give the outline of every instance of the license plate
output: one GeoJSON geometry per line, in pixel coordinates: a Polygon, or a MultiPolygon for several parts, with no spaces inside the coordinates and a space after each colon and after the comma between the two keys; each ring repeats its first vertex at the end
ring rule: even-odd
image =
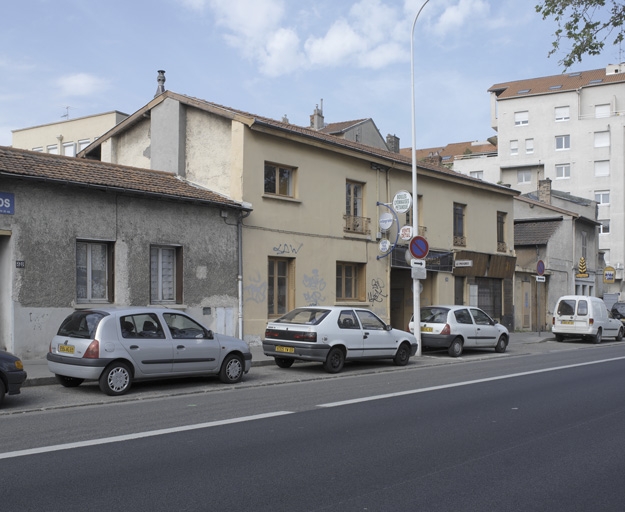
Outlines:
{"type": "Polygon", "coordinates": [[[74,354],[75,350],[75,347],[72,345],[59,345],[58,347],[58,351],[63,353],[74,354]]]}
{"type": "Polygon", "coordinates": [[[294,348],[292,347],[278,346],[275,347],[276,352],[290,353],[294,353],[294,348]]]}
{"type": "Polygon", "coordinates": [[[562,320],[561,323],[565,325],[574,325],[574,321],[570,320],[562,320]]]}
{"type": "Polygon", "coordinates": [[[421,327],[421,332],[433,332],[433,328],[431,327],[421,327]]]}

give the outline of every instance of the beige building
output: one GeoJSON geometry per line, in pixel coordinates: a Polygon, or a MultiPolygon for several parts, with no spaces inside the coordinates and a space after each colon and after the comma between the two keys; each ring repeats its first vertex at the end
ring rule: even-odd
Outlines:
{"type": "Polygon", "coordinates": [[[104,113],[27,128],[12,130],[12,147],[53,154],[69,156],[74,156],[103,134],[127,117],[128,115],[118,111],[104,113]]]}
{"type": "MultiPolygon", "coordinates": [[[[252,344],[261,340],[267,320],[300,305],[362,304],[400,328],[406,328],[413,305],[411,269],[405,258],[407,243],[398,237],[398,228],[412,223],[411,212],[396,216],[387,232],[379,224],[397,192],[412,189],[411,158],[310,129],[254,115],[166,90],[101,137],[78,156],[120,164],[169,172],[240,202],[254,211],[242,221],[242,264],[239,277],[242,307],[239,335],[252,344]]],[[[420,233],[425,235],[430,246],[421,303],[462,303],[479,305],[512,327],[513,316],[512,283],[515,261],[513,245],[513,199],[518,193],[512,189],[466,177],[440,166],[420,164],[418,170],[418,201],[420,233]]],[[[224,216],[224,223],[237,221],[224,216]]]]}

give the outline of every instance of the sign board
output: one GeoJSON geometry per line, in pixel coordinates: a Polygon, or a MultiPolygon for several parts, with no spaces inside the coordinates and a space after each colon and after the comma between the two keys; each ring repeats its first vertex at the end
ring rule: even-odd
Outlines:
{"type": "Polygon", "coordinates": [[[454,263],[455,267],[472,267],[473,265],[473,260],[456,260],[454,263]]]}
{"type": "Polygon", "coordinates": [[[405,213],[410,210],[412,203],[412,197],[410,193],[404,190],[403,190],[396,193],[393,200],[393,208],[396,212],[401,214],[405,213]]]}
{"type": "Polygon", "coordinates": [[[603,282],[606,284],[613,284],[615,281],[615,268],[610,266],[608,266],[604,268],[603,275],[603,282]]]}
{"type": "Polygon", "coordinates": [[[0,214],[5,214],[14,215],[14,194],[12,193],[0,192],[0,214]]]}
{"type": "Polygon", "coordinates": [[[411,267],[415,268],[419,267],[420,268],[425,268],[426,266],[426,261],[422,259],[412,259],[411,262],[411,267]]]}
{"type": "Polygon", "coordinates": [[[544,273],[545,269],[545,265],[542,259],[537,262],[537,272],[538,276],[542,276],[544,273]]]}
{"type": "Polygon", "coordinates": [[[379,248],[380,252],[385,253],[386,253],[390,250],[391,246],[391,245],[390,241],[386,239],[382,239],[379,244],[379,248]]]}
{"type": "Polygon", "coordinates": [[[536,280],[536,282],[546,282],[546,277],[544,276],[535,276],[536,280]]]}
{"type": "Polygon", "coordinates": [[[413,280],[426,279],[427,277],[427,271],[425,267],[412,267],[411,270],[411,276],[413,280]]]}
{"type": "Polygon", "coordinates": [[[405,241],[407,241],[411,239],[413,235],[413,227],[408,225],[404,225],[406,226],[401,227],[399,234],[400,238],[405,241]]]}
{"type": "Polygon", "coordinates": [[[420,236],[414,236],[410,241],[409,250],[413,257],[417,259],[423,259],[428,254],[429,250],[429,245],[427,241],[424,237],[420,236]]]}
{"type": "Polygon", "coordinates": [[[391,213],[385,212],[380,215],[379,222],[380,229],[383,231],[387,231],[392,227],[394,219],[393,215],[391,213]]]}

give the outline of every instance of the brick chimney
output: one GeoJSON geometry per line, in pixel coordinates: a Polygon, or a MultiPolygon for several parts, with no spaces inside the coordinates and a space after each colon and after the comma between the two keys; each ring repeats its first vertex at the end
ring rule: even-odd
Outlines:
{"type": "Polygon", "coordinates": [[[386,144],[388,148],[389,151],[395,153],[400,153],[400,138],[395,135],[387,134],[386,140],[386,144]]]}
{"type": "Polygon", "coordinates": [[[544,180],[539,180],[539,186],[538,193],[539,201],[547,204],[551,204],[551,179],[548,178],[544,180]]]}
{"type": "Polygon", "coordinates": [[[319,108],[319,105],[316,105],[313,115],[310,116],[310,128],[317,130],[322,130],[325,126],[323,112],[323,99],[321,99],[321,108],[319,108]]]}

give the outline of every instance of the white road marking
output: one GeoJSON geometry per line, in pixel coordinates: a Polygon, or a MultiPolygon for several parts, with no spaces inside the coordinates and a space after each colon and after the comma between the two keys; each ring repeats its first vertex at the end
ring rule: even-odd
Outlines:
{"type": "Polygon", "coordinates": [[[538,370],[487,378],[430,387],[380,395],[376,395],[372,396],[342,401],[317,405],[324,408],[336,407],[370,401],[396,397],[420,393],[469,385],[524,376],[578,367],[616,361],[625,359],[625,357],[614,358],[575,364],[538,370]]]}
{"type": "Polygon", "coordinates": [[[0,459],[5,459],[44,453],[98,445],[138,439],[180,432],[244,422],[290,414],[293,412],[289,411],[278,411],[276,412],[243,417],[191,425],[182,426],[124,435],[110,437],[63,444],[3,453],[0,453],[0,459]]]}

